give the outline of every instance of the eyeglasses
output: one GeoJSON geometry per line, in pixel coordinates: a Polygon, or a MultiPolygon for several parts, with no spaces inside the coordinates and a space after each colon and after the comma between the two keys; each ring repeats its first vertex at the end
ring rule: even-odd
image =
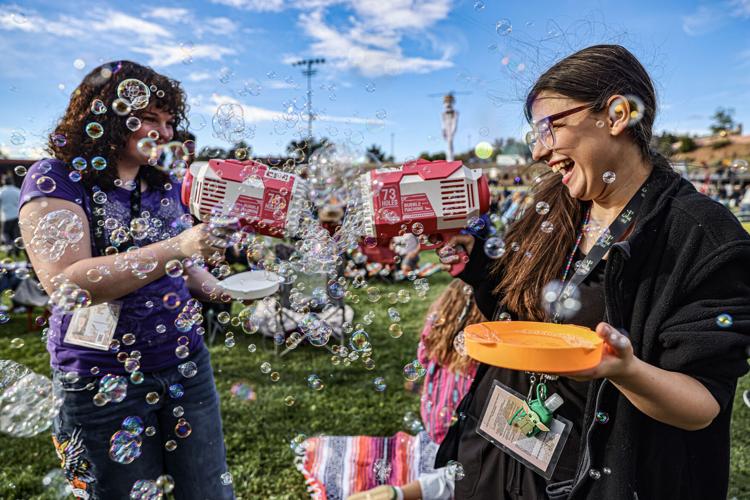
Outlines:
{"type": "Polygon", "coordinates": [[[584,105],[545,117],[532,124],[531,125],[531,130],[525,134],[525,141],[533,155],[539,141],[546,149],[550,150],[554,148],[556,139],[554,133],[554,121],[558,120],[589,108],[589,105],[584,105]]]}

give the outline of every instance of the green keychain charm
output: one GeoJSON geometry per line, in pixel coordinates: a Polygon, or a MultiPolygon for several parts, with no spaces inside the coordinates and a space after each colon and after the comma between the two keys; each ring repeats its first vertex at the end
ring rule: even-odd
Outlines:
{"type": "Polygon", "coordinates": [[[540,432],[548,432],[550,424],[553,418],[553,413],[563,404],[564,400],[556,393],[547,398],[547,389],[545,383],[541,382],[536,386],[536,398],[527,403],[526,401],[522,401],[522,407],[517,410],[508,422],[509,425],[513,425],[517,427],[528,437],[532,437],[536,435],[540,432]]]}

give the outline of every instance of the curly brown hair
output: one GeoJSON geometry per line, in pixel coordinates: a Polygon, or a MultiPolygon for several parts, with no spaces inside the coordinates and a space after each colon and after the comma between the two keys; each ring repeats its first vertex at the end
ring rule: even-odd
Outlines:
{"type": "MultiPolygon", "coordinates": [[[[73,158],[83,157],[90,165],[81,172],[83,184],[89,187],[96,185],[104,191],[112,190],[117,176],[117,162],[133,132],[126,127],[126,119],[131,116],[139,117],[147,108],[133,111],[121,117],[112,110],[112,102],[118,98],[117,87],[124,79],[136,79],[157,90],[151,92],[148,107],[155,107],[173,115],[175,136],[185,132],[188,125],[186,96],[179,82],[158,73],[148,67],[129,61],[116,61],[103,64],[93,69],[73,92],[66,111],[49,137],[47,151],[70,167],[73,158]],[[89,136],[85,129],[89,122],[95,122],[103,126],[104,134],[96,140],[89,136]],[[107,167],[100,171],[91,168],[91,159],[97,156],[107,159],[107,167]],[[92,104],[98,98],[108,109],[102,114],[93,114],[92,104]]],[[[169,179],[167,175],[154,168],[146,168],[141,171],[142,178],[151,189],[161,189],[169,179]]]]}
{"type": "Polygon", "coordinates": [[[465,373],[475,363],[471,358],[459,354],[454,347],[454,338],[468,325],[478,323],[486,320],[478,308],[472,295],[467,295],[464,291],[465,283],[459,279],[454,279],[444,290],[430,307],[430,313],[436,315],[431,329],[424,341],[425,350],[428,357],[437,361],[440,365],[454,373],[465,373]],[[463,312],[465,317],[461,318],[463,312]],[[468,311],[464,311],[468,306],[468,311]]]}

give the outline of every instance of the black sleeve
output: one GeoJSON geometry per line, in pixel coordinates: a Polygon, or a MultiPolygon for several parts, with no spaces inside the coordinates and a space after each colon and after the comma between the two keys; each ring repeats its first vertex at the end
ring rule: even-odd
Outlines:
{"type": "Polygon", "coordinates": [[[484,251],[483,239],[475,238],[475,243],[471,253],[464,269],[457,277],[472,286],[478,308],[488,320],[492,320],[496,308],[499,301],[499,297],[494,290],[500,279],[499,274],[492,271],[494,261],[488,257],[484,251]]]}
{"type": "Polygon", "coordinates": [[[695,277],[689,285],[685,296],[679,300],[679,305],[668,321],[663,324],[659,337],[663,348],[658,365],[662,368],[687,374],[699,380],[713,395],[723,410],[732,403],[737,379],[748,372],[748,349],[750,345],[750,256],[750,247],[745,241],[719,247],[710,257],[695,266],[695,277]]]}

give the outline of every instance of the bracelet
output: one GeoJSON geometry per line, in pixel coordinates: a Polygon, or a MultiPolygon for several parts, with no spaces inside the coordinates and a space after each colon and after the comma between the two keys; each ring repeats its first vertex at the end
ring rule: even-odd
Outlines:
{"type": "Polygon", "coordinates": [[[394,494],[395,494],[394,499],[397,500],[404,500],[404,497],[403,492],[400,487],[394,486],[392,486],[394,494]]]}

